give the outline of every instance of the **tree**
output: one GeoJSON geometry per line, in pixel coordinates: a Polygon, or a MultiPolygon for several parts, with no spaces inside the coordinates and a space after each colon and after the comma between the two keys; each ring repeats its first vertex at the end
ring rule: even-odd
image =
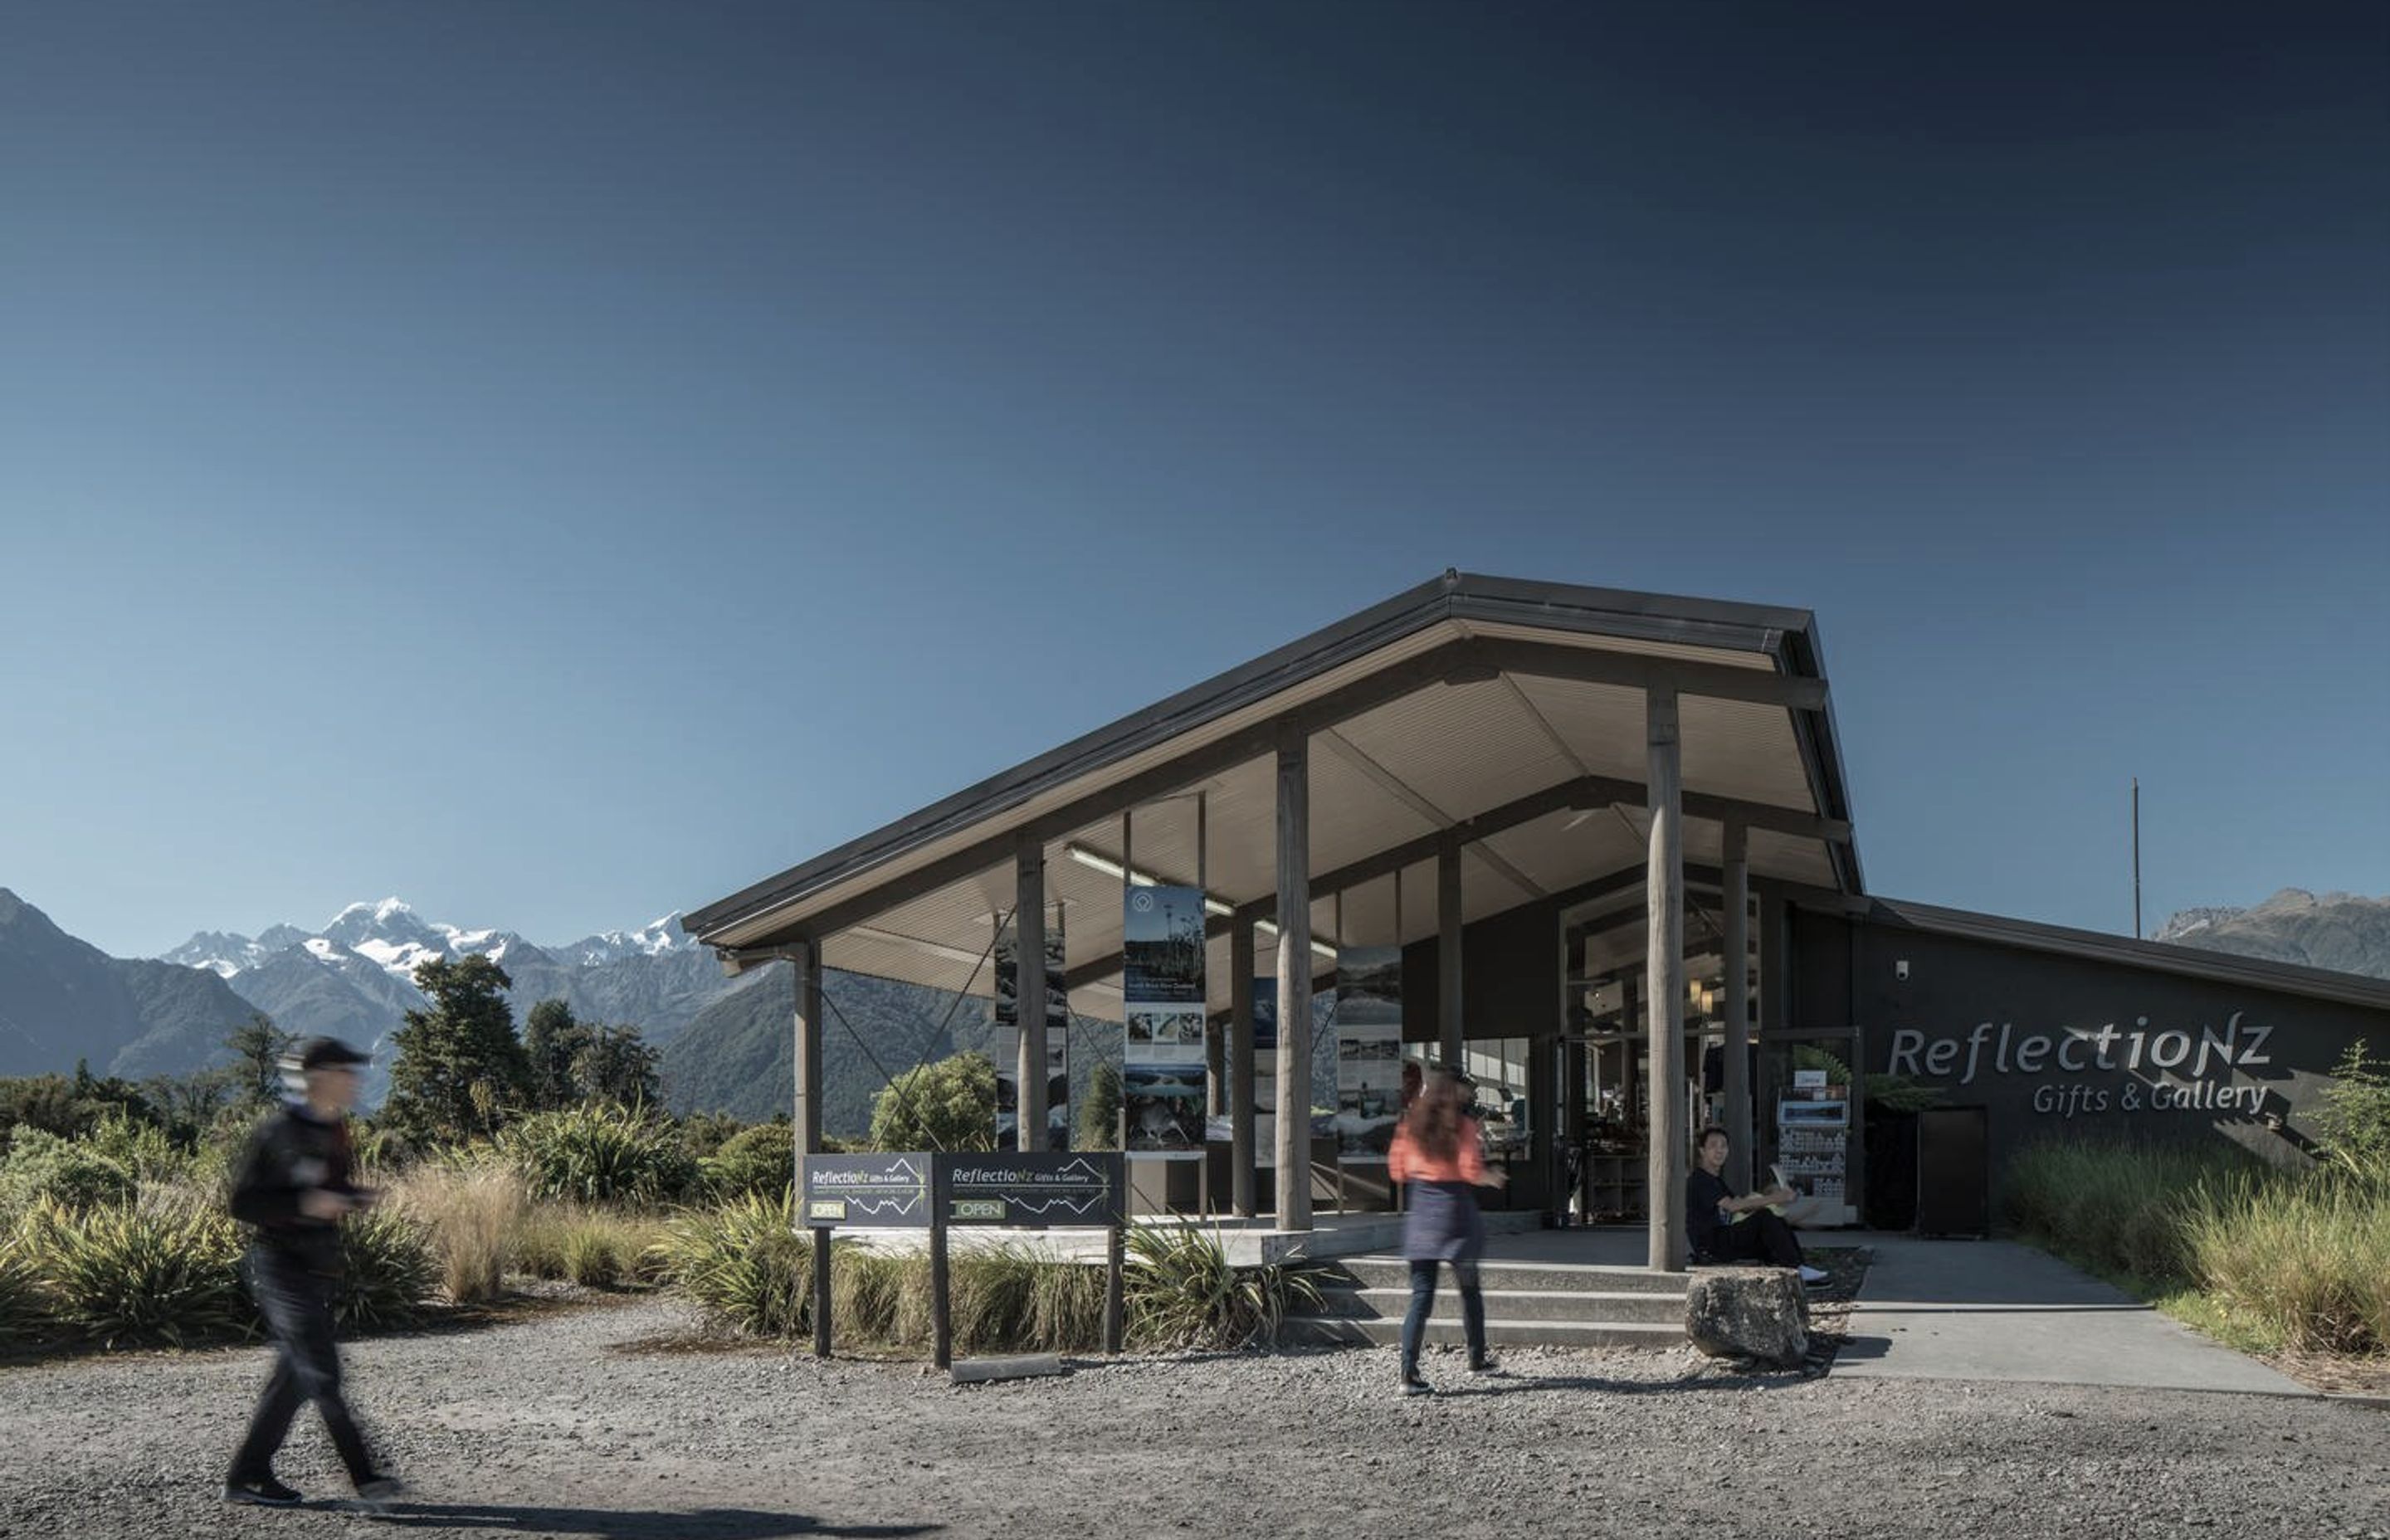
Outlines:
{"type": "Polygon", "coordinates": [[[996,1081],[993,1063],[984,1053],[966,1052],[903,1073],[880,1092],[874,1102],[869,1136],[872,1149],[884,1151],[935,1149],[953,1150],[985,1150],[993,1148],[996,1081]]]}
{"type": "Polygon", "coordinates": [[[418,966],[414,982],[430,1001],[430,1010],[409,1010],[392,1038],[397,1050],[383,1120],[409,1139],[457,1141],[494,1134],[526,1095],[530,1069],[505,995],[512,982],[501,966],[477,954],[459,959],[431,958],[418,966]]]}
{"type": "Polygon", "coordinates": [[[245,1103],[266,1103],[277,1099],[282,1087],[282,1061],[298,1046],[298,1034],[279,1029],[263,1011],[253,1012],[248,1023],[233,1030],[221,1042],[235,1057],[237,1097],[245,1103]]]}
{"type": "Polygon", "coordinates": [[[1074,1148],[1088,1150],[1118,1149],[1120,1141],[1120,1118],[1123,1105],[1121,1068],[1108,1060],[1099,1060],[1089,1074],[1087,1086],[1078,1104],[1074,1148]]]}
{"type": "Polygon", "coordinates": [[[522,1037],[528,1070],[527,1104],[537,1110],[559,1110],[581,1101],[584,1094],[577,1073],[576,1061],[592,1045],[594,1034],[590,1026],[577,1020],[568,1004],[559,997],[535,1003],[528,1015],[522,1037]]]}
{"type": "Polygon", "coordinates": [[[626,1106],[646,1106],[661,1101],[660,1051],[645,1044],[638,1027],[627,1025],[599,1027],[573,1062],[574,1078],[584,1098],[612,1101],[626,1106]]]}

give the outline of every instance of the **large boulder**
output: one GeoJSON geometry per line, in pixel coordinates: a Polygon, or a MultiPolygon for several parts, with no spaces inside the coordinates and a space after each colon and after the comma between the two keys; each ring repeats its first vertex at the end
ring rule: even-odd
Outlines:
{"type": "Polygon", "coordinates": [[[1798,1367],[1808,1352],[1807,1303],[1793,1272],[1771,1267],[1705,1268],[1691,1275],[1687,1292],[1687,1335],[1696,1348],[1712,1356],[1748,1359],[1780,1367],[1798,1367]]]}

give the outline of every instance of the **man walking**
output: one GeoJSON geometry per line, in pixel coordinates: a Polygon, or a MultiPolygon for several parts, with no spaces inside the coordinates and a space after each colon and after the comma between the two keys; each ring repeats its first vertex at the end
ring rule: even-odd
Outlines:
{"type": "Polygon", "coordinates": [[[354,1186],[347,1117],[366,1057],[333,1037],[309,1040],[285,1067],[299,1096],[283,1111],[262,1123],[243,1154],[231,1200],[232,1213],[256,1230],[246,1262],[251,1289],[275,1347],[274,1367],[225,1482],[228,1501],[273,1506],[295,1505],[302,1495],[274,1477],[272,1463],[302,1401],[315,1402],[361,1501],[377,1510],[402,1492],[401,1483],[377,1469],[341,1391],[341,1369],[334,1341],[333,1301],[342,1268],[341,1219],[369,1205],[374,1195],[354,1186]]]}

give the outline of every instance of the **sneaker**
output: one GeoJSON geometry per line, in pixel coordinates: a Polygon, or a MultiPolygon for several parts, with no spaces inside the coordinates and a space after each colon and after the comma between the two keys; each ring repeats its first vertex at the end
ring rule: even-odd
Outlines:
{"type": "Polygon", "coordinates": [[[302,1493],[284,1484],[269,1474],[263,1477],[228,1480],[225,1491],[225,1501],[259,1506],[288,1507],[302,1502],[302,1493]]]}
{"type": "Polygon", "coordinates": [[[356,1485],[355,1507],[361,1511],[379,1516],[388,1516],[393,1501],[405,1495],[408,1490],[402,1481],[387,1475],[378,1475],[360,1482],[356,1485]]]}
{"type": "Polygon", "coordinates": [[[1500,1373],[1500,1367],[1498,1361],[1489,1355],[1473,1359],[1468,1364],[1469,1372],[1475,1375],[1492,1375],[1500,1373]]]}
{"type": "Polygon", "coordinates": [[[1406,1374],[1401,1380],[1401,1394],[1408,1396],[1429,1395],[1433,1393],[1432,1385],[1418,1374],[1406,1374]]]}
{"type": "Polygon", "coordinates": [[[1813,1266],[1803,1264],[1796,1270],[1799,1279],[1803,1284],[1815,1285],[1828,1281],[1831,1276],[1828,1273],[1813,1266]]]}

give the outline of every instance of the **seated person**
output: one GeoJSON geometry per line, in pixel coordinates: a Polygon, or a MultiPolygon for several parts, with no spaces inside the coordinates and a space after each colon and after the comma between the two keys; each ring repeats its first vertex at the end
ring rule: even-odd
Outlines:
{"type": "Polygon", "coordinates": [[[1767,1260],[1776,1265],[1796,1269],[1803,1283],[1823,1282],[1829,1275],[1804,1263],[1801,1247],[1790,1225],[1771,1209],[1776,1205],[1794,1201],[1799,1196],[1787,1187],[1750,1196],[1737,1196],[1721,1175],[1730,1149],[1726,1130],[1713,1126],[1703,1129],[1696,1141],[1697,1160],[1687,1184],[1687,1212],[1690,1249],[1694,1261],[1715,1263],[1767,1260]]]}

